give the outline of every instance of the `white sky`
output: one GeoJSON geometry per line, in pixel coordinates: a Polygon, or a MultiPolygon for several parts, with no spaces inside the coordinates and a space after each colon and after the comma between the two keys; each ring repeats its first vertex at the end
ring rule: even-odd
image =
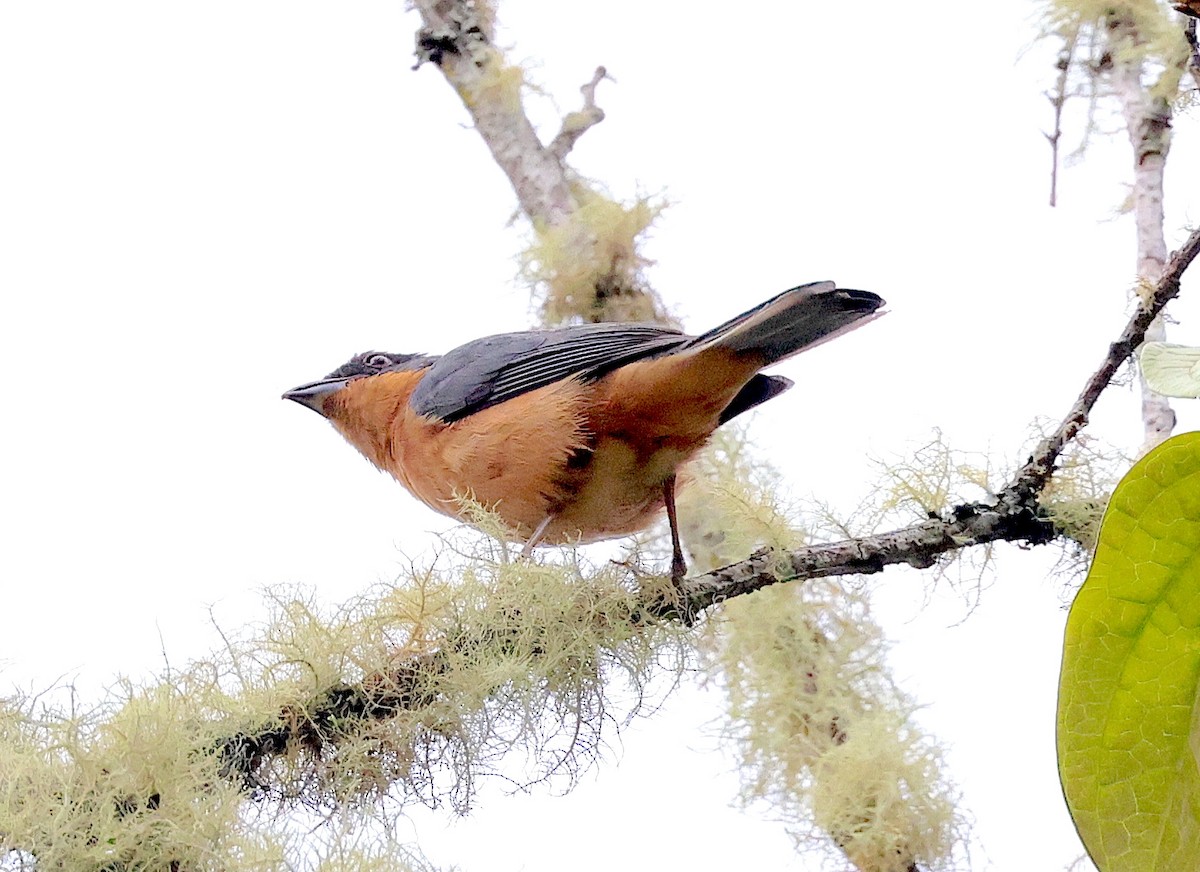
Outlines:
{"type": "MultiPolygon", "coordinates": [[[[215,645],[207,607],[233,629],[263,617],[262,587],[303,583],[335,603],[391,576],[447,524],[376,472],[310,412],[278,399],[282,390],[320,376],[363,349],[439,352],[483,334],[531,325],[527,292],[513,280],[521,233],[505,226],[515,206],[511,191],[436,69],[409,70],[416,19],[395,2],[65,2],[0,6],[0,348],[5,376],[0,567],[4,599],[0,686],[39,689],[64,677],[93,692],[119,675],[144,676],[202,654],[215,645]]],[[[940,1],[904,10],[889,2],[729,4],[505,0],[503,34],[536,83],[570,110],[597,63],[616,77],[598,92],[609,118],[576,147],[575,166],[619,193],[663,190],[674,204],[653,233],[651,281],[691,328],[702,330],[793,284],[824,278],[882,293],[892,312],[885,320],[780,367],[799,384],[756,416],[752,432],[797,493],[852,506],[872,480],[867,455],[904,455],[940,427],[954,446],[1015,459],[1033,418],[1061,416],[1123,322],[1134,257],[1131,219],[1116,216],[1128,174],[1124,140],[1099,143],[1086,163],[1064,171],[1058,210],[1047,209],[1050,53],[1035,47],[1031,6],[940,1]]],[[[1058,793],[1052,729],[1064,582],[1048,573],[1056,555],[1006,549],[974,615],[953,591],[930,592],[926,574],[891,570],[873,579],[900,681],[926,706],[920,718],[944,740],[976,830],[972,868],[1059,870],[1080,852],[1058,793]]],[[[720,704],[713,693],[684,690],[657,716],[626,731],[611,758],[567,798],[487,790],[470,820],[415,813],[415,835],[434,861],[480,872],[670,868],[809,869],[778,825],[729,806],[737,784],[712,735],[720,704]]],[[[1178,122],[1167,221],[1173,244],[1197,218],[1196,116],[1178,122]]],[[[1139,442],[1135,397],[1121,387],[1101,404],[1096,431],[1131,451],[1139,442]]],[[[1195,277],[1176,308],[1175,340],[1197,343],[1195,277]]],[[[559,112],[548,98],[533,98],[531,110],[552,136],[559,112]]],[[[1183,430],[1200,424],[1196,408],[1179,408],[1183,430]]]]}

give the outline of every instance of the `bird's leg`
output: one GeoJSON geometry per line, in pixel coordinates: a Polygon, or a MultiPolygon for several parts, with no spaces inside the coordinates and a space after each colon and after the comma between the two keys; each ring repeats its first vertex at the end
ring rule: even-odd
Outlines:
{"type": "Polygon", "coordinates": [[[521,552],[522,559],[529,559],[532,555],[533,548],[537,546],[544,537],[548,528],[555,515],[548,515],[538,526],[527,541],[521,552]]]}
{"type": "Polygon", "coordinates": [[[673,473],[663,484],[663,491],[672,542],[672,553],[671,576],[673,581],[678,585],[686,575],[687,565],[682,550],[679,532],[675,500],[675,491],[676,477],[673,473]]]}

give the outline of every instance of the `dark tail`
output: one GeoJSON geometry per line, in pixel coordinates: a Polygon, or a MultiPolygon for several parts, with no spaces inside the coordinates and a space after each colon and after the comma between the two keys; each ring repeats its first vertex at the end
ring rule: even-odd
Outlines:
{"type": "Polygon", "coordinates": [[[872,292],[836,288],[833,282],[825,281],[804,285],[788,290],[696,338],[687,345],[692,348],[718,345],[736,352],[762,355],[764,366],[781,360],[862,325],[884,313],[878,311],[885,301],[872,292]]]}

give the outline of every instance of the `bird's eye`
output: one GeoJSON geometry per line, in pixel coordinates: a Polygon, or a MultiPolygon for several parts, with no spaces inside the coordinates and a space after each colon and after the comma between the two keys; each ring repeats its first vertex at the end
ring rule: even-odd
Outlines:
{"type": "Polygon", "coordinates": [[[393,361],[388,355],[380,353],[376,353],[368,356],[364,363],[369,367],[381,369],[391,365],[393,361]]]}

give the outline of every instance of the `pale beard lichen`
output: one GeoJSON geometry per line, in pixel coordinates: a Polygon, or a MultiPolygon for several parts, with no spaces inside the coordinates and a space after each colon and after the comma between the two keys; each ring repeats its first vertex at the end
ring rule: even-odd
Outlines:
{"type": "Polygon", "coordinates": [[[862,872],[906,872],[915,864],[925,870],[951,867],[955,848],[963,839],[964,824],[956,812],[956,792],[946,779],[940,747],[921,732],[913,718],[914,705],[892,682],[887,672],[881,630],[871,619],[864,601],[832,579],[770,587],[725,605],[711,657],[730,701],[727,734],[742,761],[742,801],[748,804],[764,801],[783,819],[798,846],[833,845],[862,872]]]}
{"type": "Polygon", "coordinates": [[[579,182],[571,189],[579,205],[568,221],[558,226],[534,226],[534,239],[522,255],[522,275],[541,299],[540,321],[547,327],[579,322],[614,321],[670,323],[661,303],[642,278],[642,271],[649,262],[642,253],[645,233],[661,212],[665,205],[643,196],[625,205],[579,182]]]}
{"type": "MultiPolygon", "coordinates": [[[[835,845],[840,855],[865,872],[907,872],[914,863],[925,869],[948,868],[964,835],[954,790],[945,777],[940,748],[920,731],[913,718],[914,704],[891,682],[886,665],[886,645],[862,595],[833,579],[775,585],[725,604],[705,625],[705,650],[714,679],[727,690],[729,717],[726,735],[740,756],[744,803],[766,802],[781,817],[800,846],[835,845]]],[[[797,511],[782,496],[779,474],[752,454],[740,429],[730,427],[718,434],[708,451],[689,467],[690,482],[679,503],[689,553],[700,569],[727,564],[764,546],[781,551],[801,545],[806,538],[796,523],[797,511]]],[[[953,475],[944,462],[933,464],[939,471],[909,479],[897,501],[943,497],[953,475]]]]}
{"type": "MultiPolygon", "coordinates": [[[[472,802],[476,782],[514,751],[531,763],[528,779],[571,783],[600,754],[607,731],[652,703],[650,679],[659,678],[663,693],[677,681],[688,651],[685,628],[643,620],[637,580],[629,568],[608,563],[595,568],[563,550],[564,562],[512,560],[505,545],[462,530],[444,541],[444,570],[413,567],[398,580],[334,609],[292,589],[270,592],[270,615],[257,631],[228,639],[225,651],[141,687],[126,685],[93,707],[12,701],[0,710],[0,765],[6,789],[0,794],[0,846],[11,858],[34,857],[39,868],[239,870],[295,869],[323,856],[320,868],[343,869],[354,848],[326,830],[307,834],[303,865],[274,821],[289,810],[338,811],[328,819],[392,818],[404,803],[415,801],[463,810],[472,802]],[[470,561],[455,569],[451,551],[470,561]]],[[[383,846],[371,853],[382,868],[425,869],[403,846],[383,846]]]]}
{"type": "Polygon", "coordinates": [[[1114,58],[1145,63],[1149,72],[1158,76],[1150,80],[1148,94],[1152,99],[1171,102],[1177,98],[1183,71],[1187,68],[1189,49],[1179,18],[1167,4],[1153,0],[1042,0],[1043,35],[1048,36],[1070,32],[1082,32],[1087,37],[1078,42],[1088,50],[1074,63],[1082,77],[1096,80],[1110,68],[1114,58]]]}

